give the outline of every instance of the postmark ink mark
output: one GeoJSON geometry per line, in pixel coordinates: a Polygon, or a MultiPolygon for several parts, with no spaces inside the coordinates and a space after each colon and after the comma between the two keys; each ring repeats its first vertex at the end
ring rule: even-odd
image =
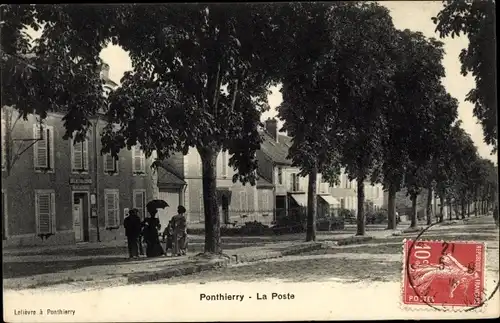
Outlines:
{"type": "Polygon", "coordinates": [[[484,291],[485,279],[485,244],[471,241],[430,241],[420,240],[421,236],[428,230],[438,223],[433,223],[419,233],[416,239],[404,240],[404,247],[403,304],[408,305],[426,305],[438,311],[449,311],[459,307],[464,311],[471,311],[482,306],[493,297],[499,287],[498,283],[488,298],[484,291]]]}

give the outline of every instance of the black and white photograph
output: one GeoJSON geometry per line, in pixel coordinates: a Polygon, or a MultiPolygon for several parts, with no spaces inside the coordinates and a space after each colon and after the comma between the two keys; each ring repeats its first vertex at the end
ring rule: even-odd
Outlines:
{"type": "Polygon", "coordinates": [[[496,27],[496,2],[492,0],[448,0],[440,1],[384,1],[61,4],[0,4],[1,82],[1,180],[3,315],[4,322],[179,322],[280,321],[495,318],[500,316],[496,27]]]}

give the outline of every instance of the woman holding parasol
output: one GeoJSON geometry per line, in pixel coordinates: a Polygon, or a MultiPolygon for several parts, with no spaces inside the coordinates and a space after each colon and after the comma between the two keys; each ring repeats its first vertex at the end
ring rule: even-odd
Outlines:
{"type": "Polygon", "coordinates": [[[143,221],[143,233],[144,239],[146,243],[146,257],[156,257],[164,255],[165,253],[159,239],[159,230],[161,229],[161,225],[159,220],[156,216],[158,208],[164,208],[168,206],[166,202],[162,200],[154,200],[149,202],[146,206],[146,208],[150,216],[143,221]]]}

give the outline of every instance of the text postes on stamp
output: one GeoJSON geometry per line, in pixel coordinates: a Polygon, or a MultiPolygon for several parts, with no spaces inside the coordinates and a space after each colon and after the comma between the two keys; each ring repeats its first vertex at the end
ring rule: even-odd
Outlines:
{"type": "Polygon", "coordinates": [[[426,305],[434,307],[466,307],[470,308],[480,306],[484,301],[484,276],[485,244],[475,242],[461,242],[423,241],[405,240],[404,244],[403,273],[403,304],[408,305],[426,305]]]}

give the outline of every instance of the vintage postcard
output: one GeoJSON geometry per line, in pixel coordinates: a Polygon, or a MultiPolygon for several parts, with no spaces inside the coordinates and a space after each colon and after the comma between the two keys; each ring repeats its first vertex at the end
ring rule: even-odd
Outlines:
{"type": "Polygon", "coordinates": [[[442,1],[353,1],[269,3],[237,2],[233,3],[0,5],[1,85],[1,188],[3,291],[3,319],[7,322],[169,322],[354,320],[494,318],[500,316],[496,61],[496,4],[494,0],[442,1]]]}

